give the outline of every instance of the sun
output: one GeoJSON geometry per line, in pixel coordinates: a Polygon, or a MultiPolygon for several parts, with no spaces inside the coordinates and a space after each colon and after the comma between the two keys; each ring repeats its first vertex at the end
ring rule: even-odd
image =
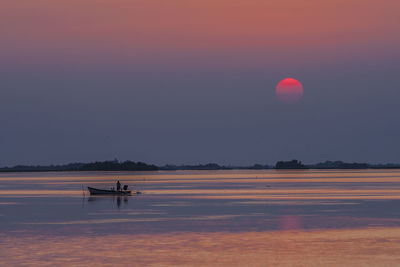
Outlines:
{"type": "Polygon", "coordinates": [[[301,83],[297,80],[292,78],[286,78],[282,80],[281,80],[276,87],[276,92],[277,98],[281,101],[285,103],[293,103],[297,102],[302,98],[303,94],[303,87],[301,83]]]}

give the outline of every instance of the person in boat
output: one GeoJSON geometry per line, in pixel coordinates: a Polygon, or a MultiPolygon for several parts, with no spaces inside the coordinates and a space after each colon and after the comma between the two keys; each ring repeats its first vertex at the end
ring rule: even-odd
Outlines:
{"type": "Polygon", "coordinates": [[[117,191],[120,191],[121,189],[121,184],[119,180],[118,179],[116,186],[117,184],[117,191]]]}

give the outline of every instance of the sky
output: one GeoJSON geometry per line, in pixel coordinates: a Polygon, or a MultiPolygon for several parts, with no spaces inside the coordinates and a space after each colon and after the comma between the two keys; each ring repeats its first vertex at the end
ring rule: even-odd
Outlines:
{"type": "Polygon", "coordinates": [[[396,0],[192,0],[58,0],[2,0],[0,4],[0,166],[23,164],[55,164],[115,159],[141,161],[157,164],[193,164],[213,162],[226,165],[273,164],[279,160],[298,159],[306,163],[334,160],[377,163],[400,162],[399,85],[400,55],[400,2],[396,0]],[[286,77],[296,78],[303,85],[304,93],[301,101],[291,104],[280,102],[275,94],[275,86],[286,77]]]}

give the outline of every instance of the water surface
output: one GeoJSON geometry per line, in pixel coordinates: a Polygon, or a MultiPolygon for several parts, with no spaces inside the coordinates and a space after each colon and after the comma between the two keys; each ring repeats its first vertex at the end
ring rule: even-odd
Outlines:
{"type": "Polygon", "coordinates": [[[375,170],[281,171],[269,170],[261,171],[228,171],[109,172],[59,173],[0,173],[0,221],[1,225],[0,244],[0,264],[17,265],[28,263],[35,265],[57,264],[66,265],[126,264],[135,262],[145,265],[262,265],[267,264],[294,265],[367,265],[393,264],[400,261],[395,251],[400,247],[400,170],[375,170]],[[86,187],[107,188],[113,187],[117,179],[135,189],[140,190],[144,194],[126,197],[106,196],[89,197],[86,187]]]}

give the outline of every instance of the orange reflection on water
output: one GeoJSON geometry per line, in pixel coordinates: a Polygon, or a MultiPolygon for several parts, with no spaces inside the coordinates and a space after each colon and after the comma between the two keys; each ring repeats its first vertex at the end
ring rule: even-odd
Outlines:
{"type": "Polygon", "coordinates": [[[82,195],[82,190],[0,190],[0,195],[13,195],[32,196],[37,196],[56,195],[78,195],[76,194],[82,195]]]}
{"type": "Polygon", "coordinates": [[[286,200],[295,199],[400,199],[400,190],[390,189],[323,189],[319,188],[313,189],[294,189],[290,188],[286,189],[272,189],[268,188],[266,189],[180,189],[174,190],[170,189],[148,190],[147,189],[146,194],[153,195],[170,195],[177,198],[206,199],[288,199],[286,200]]]}
{"type": "Polygon", "coordinates": [[[173,196],[177,198],[190,199],[243,199],[264,200],[269,199],[273,200],[277,200],[281,199],[282,200],[389,200],[400,199],[400,195],[368,195],[350,196],[352,195],[346,196],[335,196],[313,195],[296,195],[298,196],[283,194],[281,195],[250,195],[252,196],[246,195],[215,195],[193,196],[173,196]]]}
{"type": "Polygon", "coordinates": [[[291,189],[175,189],[169,189],[147,190],[145,194],[187,194],[191,195],[206,194],[214,194],[218,195],[231,194],[289,194],[318,194],[335,195],[339,194],[344,195],[369,195],[378,193],[379,194],[400,194],[400,189],[396,190],[390,189],[373,189],[369,190],[363,189],[295,189],[289,188],[291,189]]]}
{"type": "MultiPolygon", "coordinates": [[[[199,178],[193,179],[189,177],[185,177],[185,179],[167,179],[169,180],[151,179],[145,180],[146,183],[154,183],[167,182],[172,184],[177,183],[194,183],[198,182],[217,183],[277,183],[275,182],[284,183],[330,183],[334,182],[339,183],[370,182],[400,182],[400,177],[366,177],[358,178],[350,177],[336,178],[274,178],[264,178],[260,177],[256,178],[249,178],[245,177],[239,178],[208,178],[199,178]]],[[[130,181],[133,182],[139,182],[137,181],[130,181]]]]}
{"type": "Polygon", "coordinates": [[[400,228],[372,228],[368,229],[309,231],[246,232],[236,233],[227,232],[207,233],[181,233],[125,235],[83,236],[58,237],[54,236],[40,236],[16,237],[4,235],[0,237],[0,266],[17,266],[21,265],[42,266],[51,262],[53,266],[101,266],[107,265],[118,266],[174,266],[178,265],[203,266],[352,266],[396,266],[400,261],[400,228]]]}
{"type": "Polygon", "coordinates": [[[371,179],[378,178],[379,180],[383,178],[394,178],[400,180],[399,170],[297,170],[293,171],[287,170],[221,170],[219,171],[169,171],[135,172],[80,172],[42,173],[20,173],[16,174],[12,173],[8,173],[0,174],[0,181],[49,181],[53,182],[58,181],[80,181],[85,180],[110,181],[117,177],[123,180],[131,180],[135,181],[146,180],[185,180],[208,179],[212,180],[217,179],[260,179],[269,178],[281,180],[284,179],[292,179],[299,180],[299,178],[321,179],[328,178],[356,178],[371,179]]]}
{"type": "MultiPolygon", "coordinates": [[[[77,220],[70,221],[52,222],[25,223],[21,224],[28,225],[87,225],[102,224],[123,223],[146,222],[155,222],[178,221],[203,221],[222,220],[231,219],[236,217],[240,217],[243,215],[237,215],[233,214],[231,215],[207,215],[201,216],[179,217],[164,217],[166,216],[147,218],[136,218],[102,219],[77,220]]],[[[136,214],[129,214],[132,215],[138,215],[136,214]]],[[[252,216],[251,214],[246,216],[252,216]]]]}

